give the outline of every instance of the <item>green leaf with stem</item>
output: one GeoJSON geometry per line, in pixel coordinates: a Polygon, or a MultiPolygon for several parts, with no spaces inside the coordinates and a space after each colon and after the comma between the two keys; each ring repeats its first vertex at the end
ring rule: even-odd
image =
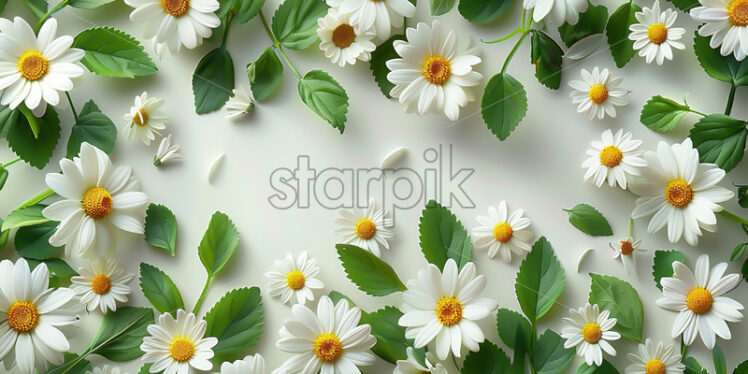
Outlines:
{"type": "Polygon", "coordinates": [[[207,328],[205,336],[212,336],[218,339],[218,344],[212,348],[216,354],[232,354],[254,346],[262,334],[264,327],[264,314],[260,291],[259,287],[233,289],[222,297],[211,309],[204,318],[207,323],[207,328]]]}
{"type": "Polygon", "coordinates": [[[531,251],[521,263],[515,282],[515,292],[522,310],[529,320],[532,326],[551,309],[565,288],[566,282],[563,268],[556,256],[550,243],[545,237],[541,237],[534,244],[531,251]]]}
{"type": "Polygon", "coordinates": [[[343,267],[349,279],[362,291],[373,296],[383,296],[406,290],[405,286],[399,278],[394,270],[391,266],[368,251],[356,246],[344,244],[337,244],[336,248],[343,267]]]}
{"type": "Polygon", "coordinates": [[[171,256],[175,256],[177,236],[177,223],[175,215],[166,206],[151,203],[147,208],[145,220],[145,241],[152,246],[166,250],[171,256]]]}
{"type": "Polygon", "coordinates": [[[184,303],[180,293],[177,287],[168,275],[156,267],[145,263],[140,263],[140,287],[144,295],[159,312],[175,314],[178,309],[184,309],[184,303]]]}

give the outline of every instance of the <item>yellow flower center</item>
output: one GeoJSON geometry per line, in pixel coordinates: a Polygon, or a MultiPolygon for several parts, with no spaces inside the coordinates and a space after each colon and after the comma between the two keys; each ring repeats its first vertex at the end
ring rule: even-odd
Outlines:
{"type": "Polygon", "coordinates": [[[631,242],[627,241],[620,241],[621,247],[621,254],[624,255],[630,255],[634,252],[634,248],[631,242]]]}
{"type": "Polygon", "coordinates": [[[663,23],[655,23],[649,26],[647,31],[647,35],[650,41],[655,44],[660,44],[667,40],[668,30],[663,23]]]}
{"type": "Polygon", "coordinates": [[[448,297],[444,296],[438,301],[436,309],[436,315],[439,322],[445,326],[453,326],[461,321],[463,314],[463,305],[459,300],[453,297],[448,297]]]}
{"type": "Polygon", "coordinates": [[[439,56],[434,56],[427,58],[423,64],[422,72],[426,80],[432,84],[441,85],[447,81],[450,75],[451,63],[446,59],[439,56]]]}
{"type": "Polygon", "coordinates": [[[713,301],[712,295],[709,291],[702,287],[697,287],[690,291],[686,299],[686,305],[693,313],[698,314],[702,314],[707,312],[711,309],[713,301]]]}
{"type": "Polygon", "coordinates": [[[305,276],[301,271],[295,270],[288,273],[287,278],[287,284],[290,289],[295,290],[299,290],[303,288],[305,284],[305,276]]]}
{"type": "Polygon", "coordinates": [[[25,333],[31,331],[37,324],[39,317],[38,311],[35,305],[29,302],[14,302],[9,309],[7,316],[8,325],[14,330],[19,333],[25,333]]]}
{"type": "Polygon", "coordinates": [[[176,361],[181,362],[186,362],[190,360],[193,356],[195,352],[195,348],[193,342],[186,338],[175,338],[171,343],[169,349],[169,353],[172,358],[176,361]]]}
{"type": "Polygon", "coordinates": [[[149,116],[148,112],[144,109],[140,109],[133,117],[133,122],[138,126],[142,127],[147,125],[149,120],[149,116]]]}
{"type": "Polygon", "coordinates": [[[21,56],[17,63],[18,70],[23,78],[30,81],[35,81],[44,77],[49,70],[49,62],[42,54],[36,51],[28,51],[21,56]]]}
{"type": "Polygon", "coordinates": [[[728,7],[728,19],[731,25],[736,26],[748,26],[748,0],[734,0],[728,7]]]}
{"type": "Polygon", "coordinates": [[[513,230],[511,226],[507,222],[503,222],[495,225],[493,232],[495,239],[499,242],[504,243],[508,241],[512,238],[513,234],[513,230]]]}
{"type": "Polygon", "coordinates": [[[599,157],[601,165],[608,167],[614,167],[620,164],[623,158],[623,153],[618,147],[610,145],[604,148],[600,153],[599,157]]]}
{"type": "Polygon", "coordinates": [[[604,85],[600,84],[596,84],[591,87],[589,93],[589,97],[592,102],[599,105],[603,103],[607,100],[608,96],[608,90],[604,85]]]}
{"type": "Polygon", "coordinates": [[[314,341],[314,352],[319,359],[329,363],[334,362],[339,358],[343,351],[343,347],[339,338],[334,333],[322,333],[314,341]]]}
{"type": "Polygon", "coordinates": [[[111,196],[106,189],[99,187],[95,187],[86,191],[81,202],[84,211],[86,215],[94,219],[100,219],[106,217],[111,213],[113,206],[113,201],[111,196]]]}
{"type": "Polygon", "coordinates": [[[179,17],[185,14],[189,10],[190,0],[161,0],[161,4],[164,11],[165,12],[175,17],[179,17]]]}
{"type": "Polygon", "coordinates": [[[354,29],[351,25],[347,24],[341,24],[334,29],[332,36],[332,40],[335,45],[339,48],[346,48],[350,46],[355,41],[356,35],[354,29]]]}
{"type": "Polygon", "coordinates": [[[105,294],[109,292],[111,288],[111,281],[109,277],[103,274],[99,274],[91,280],[91,288],[94,293],[101,295],[105,294]]]}
{"type": "Polygon", "coordinates": [[[583,326],[582,335],[585,341],[591,344],[595,344],[601,339],[602,335],[602,331],[600,327],[597,323],[588,323],[583,326]]]}
{"type": "Polygon", "coordinates": [[[652,359],[647,362],[647,363],[645,367],[645,374],[664,374],[666,371],[666,367],[664,363],[660,360],[658,359],[652,359]]]}
{"type": "Polygon", "coordinates": [[[375,223],[371,219],[365,218],[358,221],[355,227],[356,234],[359,238],[367,240],[373,237],[377,231],[375,223]]]}
{"type": "Polygon", "coordinates": [[[672,180],[666,187],[665,194],[666,199],[672,206],[679,207],[685,207],[692,201],[693,197],[693,189],[685,180],[681,179],[672,180]]]}

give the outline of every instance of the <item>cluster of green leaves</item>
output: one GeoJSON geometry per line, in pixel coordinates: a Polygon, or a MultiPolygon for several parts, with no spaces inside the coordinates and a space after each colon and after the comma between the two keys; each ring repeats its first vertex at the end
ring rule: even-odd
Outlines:
{"type": "Polygon", "coordinates": [[[613,235],[612,229],[606,218],[595,208],[588,204],[580,203],[569,209],[562,209],[569,214],[569,222],[575,227],[586,234],[592,236],[609,236],[613,235]]]}

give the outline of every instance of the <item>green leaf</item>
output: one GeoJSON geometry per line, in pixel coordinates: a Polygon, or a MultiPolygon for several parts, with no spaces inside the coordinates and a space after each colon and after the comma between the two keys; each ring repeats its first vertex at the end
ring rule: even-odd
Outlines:
{"type": "Polygon", "coordinates": [[[564,373],[572,363],[575,353],[575,349],[571,348],[564,348],[564,340],[552,330],[547,329],[540,337],[536,343],[534,349],[532,359],[535,369],[538,374],[557,374],[564,373]]]}
{"type": "Polygon", "coordinates": [[[232,58],[228,50],[224,47],[220,47],[211,51],[202,58],[196,67],[193,74],[192,83],[196,113],[201,114],[208,113],[220,109],[228,100],[234,87],[234,70],[232,58]]]}
{"type": "Polygon", "coordinates": [[[123,31],[109,27],[100,27],[84,30],[75,37],[73,47],[85,50],[85,55],[81,62],[93,73],[104,76],[122,78],[131,78],[153,75],[158,69],[143,47],[135,38],[123,31]]]}
{"type": "Polygon", "coordinates": [[[20,227],[16,233],[14,242],[16,249],[21,257],[42,260],[52,257],[58,253],[61,247],[55,247],[49,244],[49,239],[56,231],[58,222],[48,222],[37,225],[20,227]]]}
{"type": "Polygon", "coordinates": [[[207,328],[205,336],[212,336],[217,338],[219,342],[213,349],[215,353],[220,354],[233,353],[254,346],[262,334],[264,327],[264,316],[260,291],[258,287],[235,289],[225,294],[211,309],[204,318],[207,323],[207,328]]]}
{"type": "Polygon", "coordinates": [[[510,365],[508,356],[499,348],[488,340],[483,341],[485,342],[480,343],[479,350],[475,352],[470,352],[465,359],[461,372],[463,374],[501,374],[506,372],[510,365]]]}
{"type": "Polygon", "coordinates": [[[504,73],[500,73],[493,76],[487,84],[482,97],[481,104],[481,111],[483,119],[489,130],[501,140],[507,139],[510,134],[517,126],[527,113],[527,96],[524,88],[522,84],[508,74],[504,73]]]}
{"type": "Polygon", "coordinates": [[[746,260],[741,268],[741,274],[746,282],[748,282],[748,260],[746,260]]]}
{"type": "Polygon", "coordinates": [[[298,84],[299,95],[304,103],[319,116],[341,132],[342,134],[345,128],[346,118],[349,104],[349,100],[345,89],[326,72],[319,70],[312,70],[306,74],[298,84]]]}
{"type": "Polygon", "coordinates": [[[747,360],[745,361],[744,361],[740,364],[734,369],[733,374],[748,374],[748,360],[747,360]]]}
{"type": "Polygon", "coordinates": [[[87,360],[81,359],[79,355],[69,352],[63,352],[64,362],[60,365],[50,365],[46,373],[55,373],[60,372],[64,370],[66,374],[85,374],[92,371],[92,367],[91,363],[87,360]]]}
{"type": "Polygon", "coordinates": [[[370,252],[356,246],[344,244],[337,244],[336,248],[343,267],[349,279],[362,291],[373,296],[384,296],[407,289],[390,265],[380,259],[370,252]]]}
{"type": "Polygon", "coordinates": [[[0,231],[4,231],[20,227],[37,225],[43,223],[51,221],[42,215],[42,211],[47,205],[37,204],[19,209],[13,211],[7,216],[2,224],[0,231]]]}
{"type": "Polygon", "coordinates": [[[76,271],[71,268],[66,262],[59,258],[52,258],[41,260],[37,260],[29,258],[28,261],[30,269],[32,270],[41,263],[44,263],[47,267],[50,275],[49,280],[49,288],[67,287],[71,284],[70,279],[71,277],[79,275],[76,271]]]}
{"type": "Polygon", "coordinates": [[[713,114],[705,117],[698,121],[690,131],[690,136],[693,142],[694,147],[698,149],[701,163],[714,163],[726,171],[730,171],[742,160],[748,134],[745,121],[739,120],[720,114],[713,114]]]}
{"type": "Polygon", "coordinates": [[[589,303],[598,305],[601,309],[610,311],[610,317],[618,319],[614,330],[619,332],[624,337],[642,343],[643,311],[642,304],[638,294],[634,288],[627,282],[614,277],[590,273],[592,279],[589,297],[589,303]]]}
{"type": "Polygon", "coordinates": [[[151,203],[147,208],[145,220],[145,241],[152,246],[163,249],[175,256],[177,236],[177,223],[175,215],[166,206],[151,203]]]}
{"type": "Polygon", "coordinates": [[[587,204],[581,203],[570,209],[562,209],[569,214],[569,222],[575,227],[584,233],[593,236],[608,236],[613,235],[612,229],[606,218],[595,208],[587,204]]]}
{"type": "Polygon", "coordinates": [[[387,61],[400,57],[395,50],[393,45],[396,40],[405,40],[405,35],[395,35],[380,45],[371,53],[370,66],[374,79],[382,92],[387,98],[391,98],[390,92],[396,86],[388,80],[387,76],[390,71],[386,64],[387,61]]]}
{"type": "Polygon", "coordinates": [[[451,10],[454,6],[457,0],[430,0],[430,11],[432,16],[439,16],[444,14],[451,10]]]}
{"type": "MultiPolygon", "coordinates": [[[[0,251],[6,247],[9,237],[10,231],[8,230],[4,231],[0,231],[0,251]]],[[[3,220],[1,218],[0,220],[0,224],[2,224],[3,220]]]]}
{"type": "Polygon", "coordinates": [[[420,246],[426,260],[443,270],[444,266],[448,259],[453,259],[461,270],[465,264],[471,261],[472,243],[467,231],[462,224],[451,211],[434,200],[430,200],[423,211],[419,223],[419,232],[420,246]]]}
{"type": "Polygon", "coordinates": [[[387,306],[374,312],[363,315],[359,324],[371,324],[371,334],[376,338],[377,342],[375,346],[371,348],[372,352],[384,360],[394,364],[399,360],[407,360],[407,354],[406,352],[409,345],[405,337],[405,327],[399,326],[398,321],[403,314],[400,310],[391,306],[387,306]]]}
{"type": "Polygon", "coordinates": [[[707,370],[701,367],[698,361],[693,357],[688,357],[684,359],[683,363],[686,367],[684,373],[685,374],[709,374],[707,370]]]}
{"type": "Polygon", "coordinates": [[[496,20],[508,12],[514,3],[514,0],[461,0],[458,6],[458,10],[463,17],[472,23],[480,24],[484,24],[492,22],[496,20]]]}
{"type": "Polygon", "coordinates": [[[111,119],[102,113],[93,100],[88,100],[83,107],[77,121],[72,128],[71,133],[67,145],[67,158],[71,158],[79,154],[81,143],[87,142],[107,153],[111,153],[114,149],[117,136],[117,129],[111,119]]]}
{"type": "Polygon", "coordinates": [[[700,64],[707,74],[713,78],[721,81],[730,83],[736,86],[748,86],[748,60],[737,61],[733,55],[722,56],[719,50],[710,48],[710,37],[699,36],[697,31],[694,37],[694,50],[700,64]]]}
{"type": "Polygon", "coordinates": [[[70,0],[67,5],[77,8],[90,10],[91,9],[95,9],[99,7],[110,3],[115,0],[70,0]]]}
{"type": "Polygon", "coordinates": [[[668,132],[676,128],[684,116],[689,113],[690,107],[687,105],[680,104],[670,99],[657,95],[647,101],[643,107],[641,112],[640,121],[646,126],[652,130],[663,133],[668,132]]]}
{"type": "Polygon", "coordinates": [[[226,265],[238,246],[239,242],[239,232],[231,220],[223,213],[219,212],[215,212],[211,218],[209,225],[199,245],[198,250],[200,259],[210,277],[214,276],[226,265]]]}
{"type": "Polygon", "coordinates": [[[608,43],[613,57],[617,67],[621,68],[626,65],[635,54],[633,47],[634,42],[628,38],[630,32],[629,27],[636,22],[635,13],[641,11],[641,7],[633,2],[625,2],[611,15],[607,23],[606,32],[608,43]]]}
{"type": "Polygon", "coordinates": [[[140,263],[140,287],[144,295],[159,312],[164,313],[173,313],[180,309],[184,309],[184,304],[180,293],[176,286],[169,276],[156,267],[145,263],[140,263]]]}
{"type": "Polygon", "coordinates": [[[577,374],[619,374],[619,371],[611,364],[607,360],[603,360],[602,365],[598,366],[594,365],[589,365],[586,363],[582,364],[577,371],[577,374]]]}
{"type": "Polygon", "coordinates": [[[738,192],[737,196],[739,205],[744,208],[748,208],[748,185],[740,185],[742,186],[738,186],[738,192]]]}
{"type": "Polygon", "coordinates": [[[725,359],[724,354],[719,344],[715,344],[712,352],[713,362],[716,374],[726,374],[727,372],[725,359]]]}
{"type": "Polygon", "coordinates": [[[319,38],[316,32],[318,25],[318,19],[322,17],[327,13],[328,7],[322,0],[285,0],[278,8],[274,14],[272,21],[272,32],[284,48],[285,47],[298,50],[305,49],[315,43],[319,38]]]}
{"type": "Polygon", "coordinates": [[[672,250],[656,250],[654,257],[653,272],[652,274],[654,278],[656,286],[662,291],[661,279],[665,277],[673,277],[674,273],[672,265],[674,261],[684,262],[684,255],[680,251],[672,250]]]}
{"type": "Polygon", "coordinates": [[[545,237],[541,237],[534,244],[531,251],[522,262],[515,283],[515,291],[522,310],[531,322],[537,321],[541,318],[550,310],[565,288],[566,283],[563,268],[554,253],[552,246],[545,237]]]}
{"type": "Polygon", "coordinates": [[[700,4],[698,0],[668,0],[671,2],[677,7],[681,10],[687,13],[689,13],[689,12],[692,8],[700,6],[700,4]]]}
{"type": "Polygon", "coordinates": [[[588,6],[587,10],[579,15],[579,20],[576,24],[572,25],[566,22],[558,28],[561,39],[567,47],[570,47],[580,40],[590,35],[603,33],[608,19],[608,9],[603,5],[595,6],[588,1],[588,6]]]}
{"type": "Polygon", "coordinates": [[[142,343],[144,337],[150,335],[147,331],[147,326],[155,323],[152,309],[148,308],[130,307],[118,307],[118,309],[105,315],[96,336],[87,352],[100,355],[110,360],[119,362],[132,360],[141,356],[143,353],[139,348],[142,343]]]}
{"type": "Polygon", "coordinates": [[[150,369],[153,364],[148,363],[150,364],[145,364],[142,366],[141,367],[137,374],[150,374],[150,369]]]}
{"type": "Polygon", "coordinates": [[[247,22],[258,14],[266,0],[220,0],[221,5],[219,9],[216,13],[219,18],[225,19],[229,12],[234,12],[234,22],[237,22],[241,24],[247,22]]]}
{"type": "Polygon", "coordinates": [[[2,190],[8,178],[9,174],[8,170],[6,169],[1,165],[0,166],[0,190],[2,190]]]}
{"type": "Polygon", "coordinates": [[[46,13],[48,9],[48,5],[47,1],[43,0],[22,0],[23,4],[30,10],[35,17],[41,19],[46,13]]]}
{"type": "Polygon", "coordinates": [[[12,122],[8,130],[7,138],[10,148],[20,157],[30,165],[40,169],[47,165],[54,151],[60,136],[60,130],[59,119],[54,109],[49,105],[43,117],[35,119],[39,126],[39,131],[38,136],[35,136],[29,124],[28,119],[18,113],[12,122]]]}
{"type": "Polygon", "coordinates": [[[257,60],[247,65],[247,71],[251,90],[256,101],[263,101],[270,97],[277,89],[280,85],[283,75],[283,67],[275,52],[272,47],[268,47],[260,56],[257,60]]]}
{"type": "Polygon", "coordinates": [[[748,242],[744,243],[742,243],[737,245],[733,252],[732,252],[730,260],[732,261],[736,261],[740,259],[741,258],[748,247],[748,242]]]}
{"type": "Polygon", "coordinates": [[[529,350],[531,339],[531,326],[529,321],[519,313],[505,308],[499,308],[497,315],[497,324],[499,336],[506,346],[512,349],[516,347],[515,343],[517,334],[521,335],[525,344],[525,350],[529,350]]]}
{"type": "Polygon", "coordinates": [[[1,14],[4,10],[8,0],[0,0],[0,12],[1,14]]]}
{"type": "Polygon", "coordinates": [[[552,89],[559,89],[561,81],[561,70],[562,58],[564,52],[556,42],[546,34],[541,31],[537,30],[532,32],[531,41],[531,62],[536,68],[535,75],[540,83],[552,89]]]}

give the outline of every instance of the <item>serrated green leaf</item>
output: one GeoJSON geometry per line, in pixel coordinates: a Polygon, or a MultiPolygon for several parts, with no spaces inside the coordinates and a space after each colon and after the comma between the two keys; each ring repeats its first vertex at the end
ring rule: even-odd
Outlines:
{"type": "Polygon", "coordinates": [[[689,106],[677,103],[673,100],[657,95],[647,101],[643,107],[641,112],[640,121],[646,126],[652,130],[663,133],[668,132],[676,128],[682,119],[690,110],[689,106]]]}
{"type": "Polygon", "coordinates": [[[454,6],[457,0],[430,0],[430,11],[432,16],[439,16],[444,14],[451,10],[454,6]]]}
{"type": "Polygon", "coordinates": [[[710,47],[710,38],[701,36],[695,31],[694,42],[694,50],[700,64],[707,74],[713,78],[721,81],[730,83],[736,86],[748,86],[748,58],[738,62],[732,54],[723,57],[720,52],[710,47]]]}
{"type": "Polygon", "coordinates": [[[328,7],[322,0],[285,0],[278,8],[274,14],[272,21],[272,31],[274,35],[283,46],[292,49],[300,50],[305,49],[315,43],[319,38],[316,32],[318,25],[318,19],[322,17],[327,13],[328,7]]]}
{"type": "Polygon", "coordinates": [[[529,350],[531,339],[531,326],[529,321],[519,313],[505,308],[500,308],[497,313],[497,324],[499,336],[506,346],[512,349],[516,349],[516,345],[515,345],[517,334],[521,334],[523,337],[523,341],[525,344],[525,350],[529,350]]]}
{"type": "Polygon", "coordinates": [[[614,329],[624,337],[638,342],[642,342],[643,313],[643,307],[638,294],[634,288],[627,282],[611,276],[607,276],[590,273],[592,279],[590,288],[589,301],[590,304],[597,304],[603,310],[608,310],[612,318],[618,319],[614,329]]]}
{"type": "Polygon", "coordinates": [[[110,3],[115,0],[70,0],[67,5],[77,8],[90,10],[91,9],[95,9],[99,7],[110,3]]]}
{"type": "Polygon", "coordinates": [[[556,89],[560,88],[561,78],[561,70],[562,58],[564,52],[556,42],[546,34],[541,31],[537,30],[532,32],[531,41],[531,62],[535,67],[535,75],[539,82],[549,88],[556,89]]]}
{"type": "Polygon", "coordinates": [[[220,7],[216,14],[219,18],[224,19],[229,12],[234,12],[234,21],[241,24],[247,22],[258,14],[266,0],[220,0],[220,7]]]}
{"type": "Polygon", "coordinates": [[[48,374],[53,373],[61,372],[61,370],[65,370],[65,374],[85,374],[92,371],[92,367],[91,363],[87,360],[81,359],[79,355],[69,352],[63,352],[64,362],[60,365],[50,365],[46,373],[48,374]]]}
{"type": "Polygon", "coordinates": [[[239,233],[236,227],[226,214],[219,212],[215,212],[212,216],[208,227],[199,245],[198,250],[200,259],[210,278],[219,273],[228,262],[238,246],[239,242],[239,233]]]}
{"type": "Polygon", "coordinates": [[[15,228],[36,225],[51,221],[43,216],[42,211],[47,205],[37,204],[27,207],[26,207],[12,211],[5,219],[2,224],[0,231],[6,231],[15,228]]]}
{"type": "Polygon", "coordinates": [[[228,100],[235,85],[233,61],[229,51],[224,47],[220,47],[211,51],[202,58],[196,67],[193,74],[192,83],[195,107],[196,113],[201,114],[208,113],[220,109],[228,100]]]}
{"type": "Polygon", "coordinates": [[[693,357],[686,357],[683,362],[686,367],[684,373],[685,374],[709,374],[707,370],[701,367],[700,363],[693,357]]]}
{"type": "Polygon", "coordinates": [[[90,71],[99,75],[111,77],[128,78],[147,76],[154,74],[158,69],[143,47],[135,38],[123,31],[109,27],[99,27],[82,31],[75,38],[73,47],[85,50],[85,56],[81,61],[90,71]]]}
{"type": "Polygon", "coordinates": [[[745,121],[736,119],[720,114],[713,114],[705,117],[698,121],[690,131],[690,137],[693,142],[694,147],[698,149],[701,163],[714,163],[726,171],[730,171],[742,160],[748,134],[745,121]]]}
{"type": "Polygon", "coordinates": [[[55,110],[49,105],[43,117],[35,119],[39,127],[37,136],[34,135],[27,118],[20,113],[16,114],[14,119],[10,125],[7,135],[8,144],[13,151],[27,163],[39,169],[44,168],[51,158],[60,136],[60,130],[59,119],[55,110]]]}
{"type": "Polygon", "coordinates": [[[336,248],[343,267],[349,279],[362,291],[374,296],[383,296],[397,292],[406,290],[405,286],[390,265],[380,259],[370,252],[356,246],[344,244],[337,244],[336,248]]]}
{"type": "Polygon", "coordinates": [[[32,270],[41,263],[44,263],[47,267],[50,275],[49,280],[49,288],[68,287],[71,283],[70,278],[79,275],[76,271],[69,266],[66,262],[59,258],[50,258],[42,260],[37,260],[29,258],[27,261],[31,270],[32,270]]]}
{"type": "Polygon", "coordinates": [[[577,23],[573,25],[566,22],[558,28],[561,39],[567,47],[570,47],[582,39],[590,35],[603,33],[608,19],[608,9],[603,5],[595,6],[588,1],[588,6],[587,10],[579,15],[579,19],[577,23]]]}
{"type": "Polygon", "coordinates": [[[641,11],[641,7],[633,2],[626,2],[618,7],[614,13],[609,18],[606,29],[607,40],[613,57],[617,67],[621,68],[627,64],[635,54],[633,47],[634,42],[628,38],[630,32],[629,27],[633,24],[638,22],[635,17],[635,13],[641,11]]]}
{"type": "Polygon", "coordinates": [[[652,274],[656,285],[662,291],[661,279],[665,277],[674,277],[674,272],[672,266],[673,262],[678,261],[682,263],[684,262],[684,255],[680,251],[672,250],[657,250],[654,255],[653,270],[652,274]]]}
{"type": "Polygon", "coordinates": [[[458,10],[463,17],[472,23],[481,24],[489,23],[496,20],[508,12],[511,8],[515,1],[513,0],[461,0],[458,6],[458,10]]]}
{"type": "Polygon", "coordinates": [[[111,153],[114,149],[117,136],[117,129],[111,119],[102,113],[93,101],[89,100],[83,107],[77,121],[72,127],[70,136],[67,145],[67,158],[72,158],[80,153],[80,147],[83,142],[87,142],[107,153],[111,153]]]}
{"type": "Polygon", "coordinates": [[[480,343],[479,350],[475,352],[470,352],[465,359],[461,372],[463,374],[502,374],[506,372],[510,364],[508,356],[499,348],[488,340],[483,341],[485,342],[480,343]]]}
{"type": "Polygon", "coordinates": [[[481,111],[483,119],[489,130],[501,140],[505,140],[517,126],[527,113],[527,96],[524,88],[521,83],[506,73],[500,73],[493,76],[487,84],[482,97],[481,104],[481,111]]]}
{"type": "Polygon", "coordinates": [[[184,304],[180,292],[170,277],[161,270],[154,266],[144,263],[140,263],[140,287],[144,295],[159,312],[164,313],[170,313],[174,314],[178,309],[184,309],[184,304]]]}
{"type": "Polygon", "coordinates": [[[298,89],[300,97],[305,104],[321,118],[343,133],[345,127],[346,119],[349,103],[349,99],[344,88],[327,73],[320,70],[312,70],[305,75],[298,83],[298,89]]]}
{"type": "Polygon", "coordinates": [[[386,64],[387,61],[400,57],[395,50],[393,45],[396,40],[405,40],[405,35],[395,35],[380,45],[371,53],[370,66],[374,79],[381,91],[387,98],[391,98],[390,92],[396,86],[388,80],[387,76],[390,71],[386,64]]]}
{"type": "Polygon", "coordinates": [[[235,289],[225,294],[211,309],[204,318],[207,323],[207,328],[205,336],[212,336],[217,338],[219,342],[212,350],[218,354],[234,353],[254,346],[262,334],[264,327],[264,315],[260,291],[258,287],[235,289]]]}
{"type": "Polygon", "coordinates": [[[515,282],[515,292],[522,310],[531,322],[538,321],[551,309],[565,288],[566,282],[563,268],[557,258],[550,243],[545,237],[541,237],[534,244],[531,251],[521,263],[515,282]]]}
{"type": "Polygon", "coordinates": [[[172,212],[166,206],[151,203],[147,208],[145,220],[145,241],[152,246],[163,249],[175,256],[177,236],[177,223],[176,218],[172,212]]]}
{"type": "Polygon", "coordinates": [[[272,47],[268,47],[260,56],[257,60],[247,65],[247,71],[253,96],[258,101],[263,101],[270,97],[277,89],[280,85],[283,75],[283,66],[272,47]]]}
{"type": "Polygon", "coordinates": [[[56,232],[57,228],[58,222],[48,222],[31,226],[25,226],[18,229],[15,236],[14,242],[17,252],[21,257],[42,260],[50,258],[58,253],[61,247],[55,247],[49,244],[49,238],[56,232]]]}
{"type": "Polygon", "coordinates": [[[740,259],[741,258],[748,247],[748,242],[744,243],[742,243],[737,245],[733,251],[730,260],[732,261],[736,261],[740,259]]]}
{"type": "Polygon", "coordinates": [[[577,371],[577,374],[619,374],[619,371],[611,364],[607,360],[603,360],[602,365],[599,366],[595,365],[589,365],[586,363],[582,364],[577,371]]]}
{"type": "Polygon", "coordinates": [[[534,368],[538,374],[558,374],[566,372],[574,359],[575,351],[573,348],[564,348],[564,340],[552,330],[548,329],[539,338],[534,347],[532,359],[534,368]]]}
{"type": "Polygon", "coordinates": [[[419,222],[419,236],[421,249],[427,261],[443,270],[444,266],[448,259],[454,259],[460,270],[471,260],[472,252],[472,243],[467,231],[462,224],[450,210],[433,200],[430,200],[422,212],[419,222]]]}
{"type": "Polygon", "coordinates": [[[126,306],[118,309],[105,315],[98,332],[87,352],[91,354],[98,354],[110,360],[119,362],[132,360],[141,356],[144,353],[139,349],[144,337],[150,335],[147,331],[147,326],[154,323],[153,311],[149,308],[130,307],[126,306]]]}
{"type": "Polygon", "coordinates": [[[405,337],[405,327],[399,325],[398,321],[403,314],[400,310],[391,306],[387,306],[376,311],[362,315],[360,324],[371,324],[371,334],[376,338],[377,342],[375,346],[371,348],[372,352],[384,360],[394,364],[399,360],[407,360],[407,349],[410,345],[405,337]]]}
{"type": "Polygon", "coordinates": [[[595,208],[589,205],[590,204],[581,203],[570,209],[562,209],[569,214],[569,222],[575,227],[584,233],[591,236],[609,236],[613,234],[611,226],[605,217],[595,208]]]}
{"type": "Polygon", "coordinates": [[[740,364],[734,369],[733,374],[748,374],[748,360],[747,360],[745,361],[744,361],[740,364]]]}

